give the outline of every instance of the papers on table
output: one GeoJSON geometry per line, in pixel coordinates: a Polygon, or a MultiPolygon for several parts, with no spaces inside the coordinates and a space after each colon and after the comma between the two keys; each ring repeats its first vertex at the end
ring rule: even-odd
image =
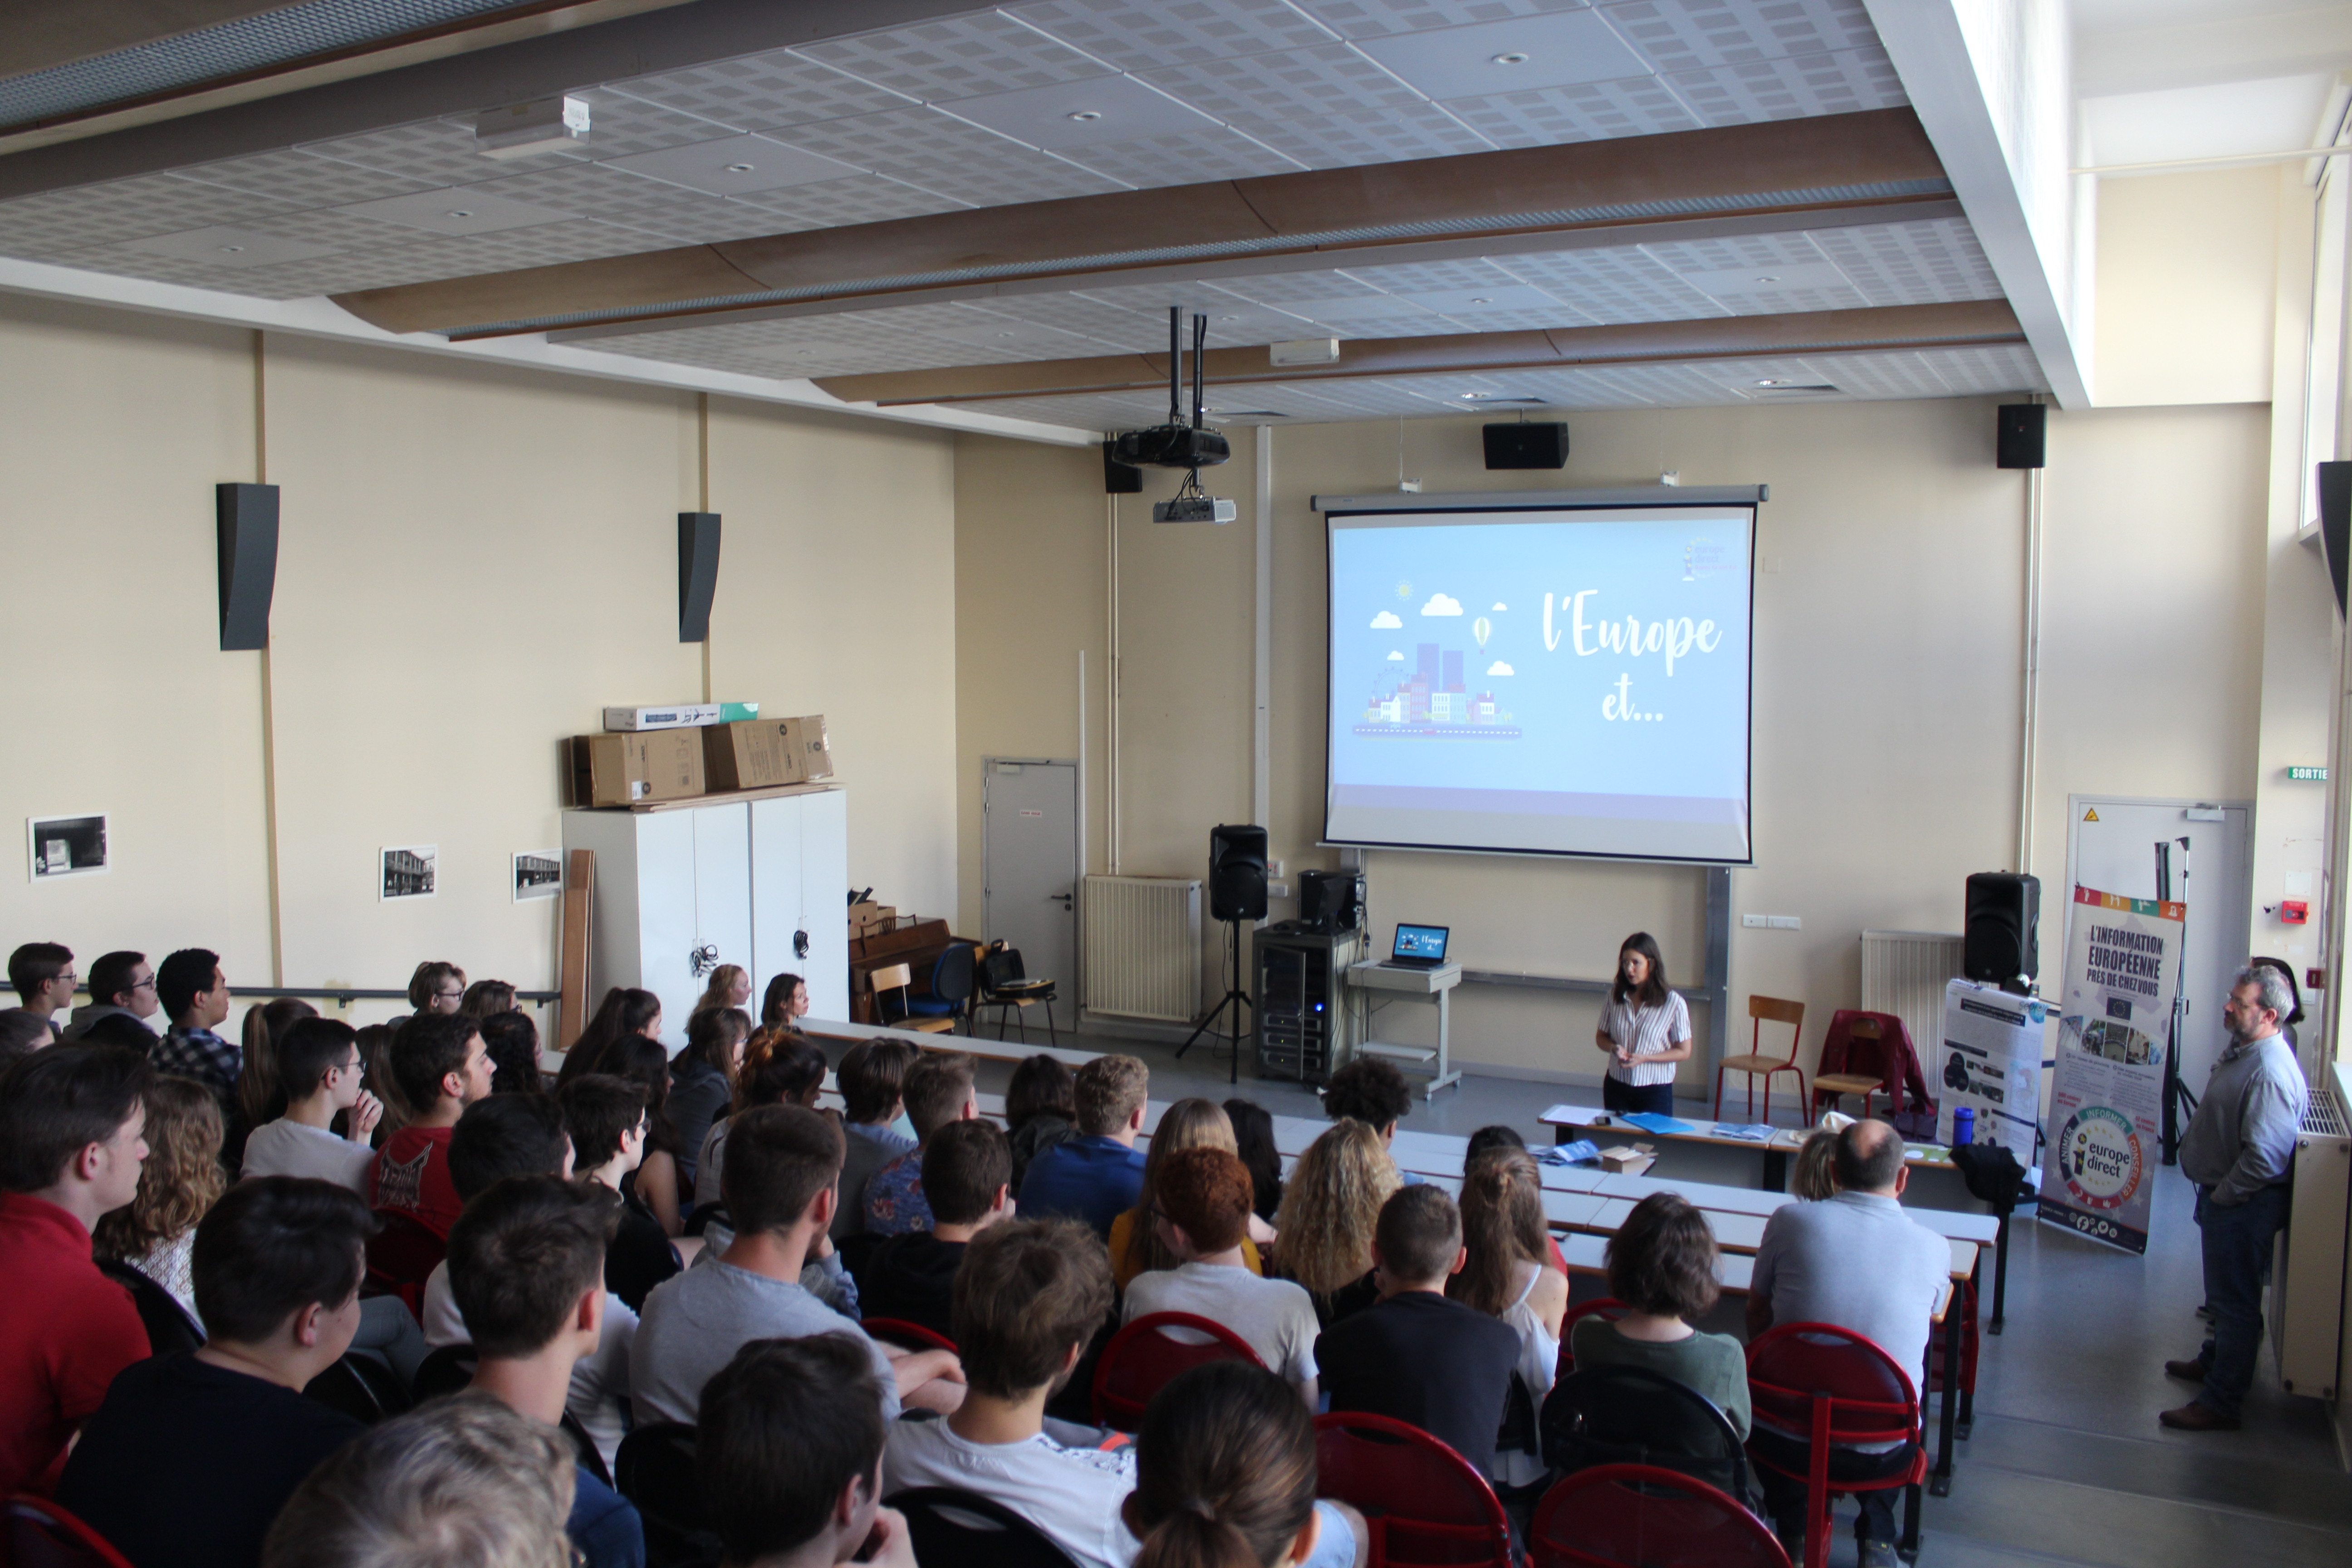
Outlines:
{"type": "Polygon", "coordinates": [[[1711,1125],[1711,1131],[1715,1136],[1760,1143],[1769,1143],[1779,1130],[1767,1123],[1741,1124],[1717,1122],[1711,1125]]]}

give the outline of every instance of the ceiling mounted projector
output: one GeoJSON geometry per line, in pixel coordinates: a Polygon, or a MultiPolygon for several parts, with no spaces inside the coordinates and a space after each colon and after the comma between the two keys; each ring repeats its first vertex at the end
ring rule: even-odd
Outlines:
{"type": "Polygon", "coordinates": [[[1230,523],[1237,519],[1237,504],[1232,499],[1209,497],[1201,490],[1197,470],[1189,471],[1178,495],[1170,500],[1155,503],[1151,515],[1155,523],[1230,523]]]}
{"type": "Polygon", "coordinates": [[[1192,470],[1226,462],[1232,454],[1226,436],[1204,426],[1202,416],[1202,376],[1207,323],[1205,316],[1193,316],[1193,395],[1191,423],[1185,423],[1182,404],[1182,311],[1181,307],[1171,307],[1170,418],[1165,426],[1119,434],[1111,440],[1112,459],[1130,467],[1156,467],[1192,470]]]}

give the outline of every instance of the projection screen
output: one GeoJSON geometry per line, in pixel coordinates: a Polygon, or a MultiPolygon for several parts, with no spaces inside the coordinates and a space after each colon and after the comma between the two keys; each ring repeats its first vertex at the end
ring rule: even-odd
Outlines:
{"type": "Polygon", "coordinates": [[[1329,594],[1326,842],[1337,845],[1750,864],[1751,562],[1760,486],[1656,502],[1510,504],[1510,497],[1430,497],[1427,510],[1391,510],[1392,498],[1317,498],[1326,514],[1329,594]]]}

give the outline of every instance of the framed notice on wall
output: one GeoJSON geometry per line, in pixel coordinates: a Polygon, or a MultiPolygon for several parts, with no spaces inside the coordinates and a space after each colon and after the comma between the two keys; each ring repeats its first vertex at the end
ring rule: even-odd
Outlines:
{"type": "Polygon", "coordinates": [[[101,812],[28,819],[28,879],[37,883],[70,877],[101,874],[110,869],[107,814],[101,812]]]}
{"type": "Polygon", "coordinates": [[[380,853],[380,900],[383,901],[436,896],[437,883],[437,846],[384,847],[380,853]]]}

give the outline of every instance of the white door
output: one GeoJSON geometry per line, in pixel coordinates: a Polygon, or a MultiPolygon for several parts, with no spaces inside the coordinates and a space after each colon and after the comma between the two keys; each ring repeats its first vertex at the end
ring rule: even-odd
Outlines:
{"type": "Polygon", "coordinates": [[[810,989],[812,1018],[841,1021],[848,1019],[847,985],[845,796],[839,789],[750,802],[752,875],[752,958],[745,962],[752,973],[755,1003],[764,997],[767,984],[779,973],[798,973],[810,989]]]}
{"type": "Polygon", "coordinates": [[[1076,823],[1076,766],[1069,762],[983,760],[984,876],[984,940],[1003,940],[1022,952],[1025,974],[1074,987],[1076,982],[1075,900],[1079,875],[1076,823]]]}
{"type": "Polygon", "coordinates": [[[2188,1006],[2179,1076],[2191,1092],[2200,1093],[2225,1042],[2221,1014],[2231,976],[2248,961],[2251,899],[2251,810],[2247,805],[2070,795],[2069,886],[2043,889],[2042,994],[2059,995],[2074,911],[2073,885],[2144,900],[2158,897],[2155,845],[2171,844],[2171,898],[2187,904],[2182,982],[2188,1006]],[[2189,811],[2218,812],[2221,820],[2191,820],[2189,811]],[[2053,905],[2063,905],[2067,917],[2059,922],[2047,919],[2053,905]],[[2063,944],[2053,952],[2048,942],[2054,932],[2063,944]],[[2189,840],[2185,856],[2178,840],[2189,840]]]}

